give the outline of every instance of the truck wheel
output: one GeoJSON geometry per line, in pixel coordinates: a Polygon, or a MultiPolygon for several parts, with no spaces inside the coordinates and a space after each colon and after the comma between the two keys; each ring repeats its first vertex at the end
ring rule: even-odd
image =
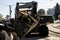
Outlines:
{"type": "Polygon", "coordinates": [[[39,36],[42,37],[47,37],[49,33],[48,31],[48,27],[45,25],[41,25],[41,27],[40,25],[38,30],[39,32],[39,36]]]}

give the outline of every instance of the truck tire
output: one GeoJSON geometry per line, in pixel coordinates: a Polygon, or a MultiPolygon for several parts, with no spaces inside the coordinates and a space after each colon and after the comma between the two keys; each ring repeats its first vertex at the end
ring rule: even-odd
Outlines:
{"type": "Polygon", "coordinates": [[[39,32],[39,36],[42,37],[47,37],[49,33],[48,28],[46,25],[41,25],[41,27],[40,25],[38,30],[39,32]]]}

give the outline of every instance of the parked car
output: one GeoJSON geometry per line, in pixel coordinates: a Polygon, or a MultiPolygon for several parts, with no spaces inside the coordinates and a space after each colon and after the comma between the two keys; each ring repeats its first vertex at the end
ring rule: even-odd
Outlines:
{"type": "Polygon", "coordinates": [[[53,23],[54,19],[53,16],[47,16],[49,15],[45,16],[40,16],[40,24],[43,24],[49,22],[49,23],[53,23]]]}

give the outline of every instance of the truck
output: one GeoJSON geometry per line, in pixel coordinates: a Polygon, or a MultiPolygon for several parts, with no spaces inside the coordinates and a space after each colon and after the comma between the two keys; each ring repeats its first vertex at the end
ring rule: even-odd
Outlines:
{"type": "Polygon", "coordinates": [[[20,3],[18,2],[16,3],[15,14],[15,26],[16,24],[15,28],[17,35],[21,38],[28,37],[32,36],[30,37],[35,36],[33,37],[37,36],[42,37],[47,37],[49,33],[48,30],[48,26],[47,28],[46,24],[42,25],[40,25],[40,18],[37,14],[37,2],[33,1],[31,2],[25,2],[27,3],[21,2],[20,3]]]}

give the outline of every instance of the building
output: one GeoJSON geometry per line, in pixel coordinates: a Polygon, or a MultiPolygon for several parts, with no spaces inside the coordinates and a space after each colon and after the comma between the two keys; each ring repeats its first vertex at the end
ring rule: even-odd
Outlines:
{"type": "Polygon", "coordinates": [[[47,13],[48,15],[52,15],[53,16],[55,12],[55,10],[54,12],[55,8],[51,8],[53,9],[48,9],[47,13]]]}
{"type": "Polygon", "coordinates": [[[8,21],[10,20],[10,15],[6,15],[6,16],[5,20],[8,21]]]}

